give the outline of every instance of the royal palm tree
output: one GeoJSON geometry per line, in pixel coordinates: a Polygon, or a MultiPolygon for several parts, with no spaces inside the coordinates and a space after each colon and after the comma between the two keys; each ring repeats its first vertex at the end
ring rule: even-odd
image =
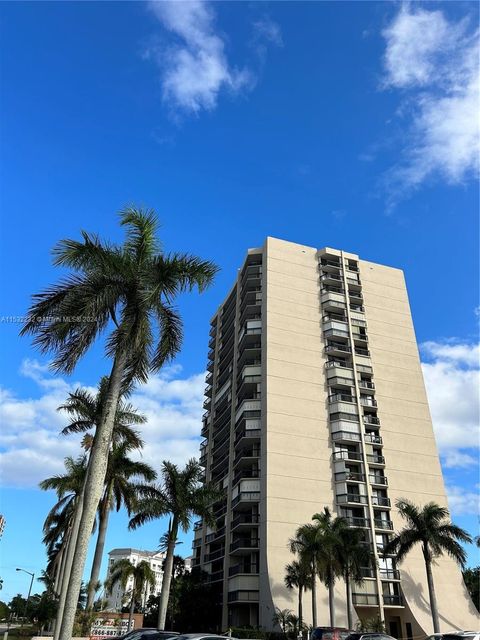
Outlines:
{"type": "Polygon", "coordinates": [[[287,589],[291,590],[295,588],[298,589],[298,624],[299,630],[301,633],[303,626],[303,592],[312,588],[312,576],[310,566],[300,561],[295,560],[285,566],[285,573],[284,582],[287,589]]]}
{"type": "Polygon", "coordinates": [[[54,264],[74,272],[43,292],[36,295],[21,333],[34,335],[34,345],[44,353],[53,353],[52,368],[58,372],[72,373],[78,362],[102,333],[110,331],[106,342],[106,355],[113,360],[104,407],[91,452],[82,513],[62,619],[60,640],[71,640],[76,607],[91,531],[103,489],[111,438],[119,399],[125,389],[135,382],[146,382],[149,373],[157,371],[178,353],[182,340],[182,321],[172,303],[179,293],[196,287],[201,291],[211,284],[218,268],[212,263],[187,254],[168,255],[163,252],[157,239],[157,220],[154,212],[129,207],[121,213],[120,223],[126,230],[126,240],[121,246],[104,242],[97,236],[82,231],[82,241],[62,240],[54,249],[54,264]]]}
{"type": "Polygon", "coordinates": [[[294,538],[290,539],[289,546],[291,552],[298,554],[300,562],[308,567],[312,580],[311,584],[312,602],[312,621],[313,627],[317,627],[317,600],[316,596],[317,590],[317,579],[320,555],[321,549],[320,534],[318,526],[311,523],[307,523],[299,527],[296,532],[294,538]]]}
{"type": "Polygon", "coordinates": [[[123,444],[113,445],[110,452],[105,480],[104,492],[100,501],[98,512],[98,534],[88,589],[87,610],[92,608],[98,583],[110,511],[114,509],[118,512],[124,505],[130,516],[143,487],[138,481],[153,482],[157,476],[156,472],[146,463],[132,460],[128,455],[130,448],[128,442],[123,444]]]}
{"type": "Polygon", "coordinates": [[[136,509],[136,513],[129,523],[129,529],[135,529],[149,521],[166,516],[170,516],[170,522],[167,541],[165,564],[159,607],[158,628],[164,630],[173,569],[174,552],[180,528],[186,533],[190,528],[193,517],[198,516],[202,518],[205,524],[213,527],[215,523],[211,505],[218,496],[218,492],[209,486],[202,484],[203,469],[195,459],[190,459],[182,471],[173,463],[167,461],[163,462],[161,474],[162,484],[151,489],[149,493],[139,500],[136,509]]]}
{"type": "Polygon", "coordinates": [[[439,617],[432,570],[432,564],[435,559],[445,553],[463,567],[466,560],[466,553],[460,543],[471,543],[473,538],[464,530],[450,522],[448,509],[432,502],[420,507],[405,499],[396,500],[396,506],[403,519],[407,521],[407,526],[392,538],[384,547],[384,556],[395,553],[397,562],[401,563],[409,553],[418,543],[421,547],[425,564],[434,634],[440,632],[439,617]]]}
{"type": "Polygon", "coordinates": [[[346,593],[348,628],[353,629],[353,623],[352,583],[359,586],[363,584],[364,580],[363,569],[370,566],[372,561],[372,557],[367,546],[363,542],[362,534],[360,530],[351,528],[345,528],[340,531],[338,552],[346,588],[346,593]]]}
{"type": "Polygon", "coordinates": [[[148,584],[152,590],[155,586],[155,573],[146,561],[142,561],[136,565],[132,564],[128,559],[120,559],[112,567],[108,578],[105,583],[106,590],[111,593],[113,587],[116,583],[120,583],[124,592],[130,578],[132,578],[132,584],[128,623],[128,630],[130,630],[132,618],[134,612],[135,602],[141,599],[148,584]]]}
{"type": "Polygon", "coordinates": [[[334,518],[329,508],[325,506],[323,512],[315,514],[312,519],[316,528],[320,546],[318,571],[321,578],[328,590],[329,602],[330,624],[333,628],[335,624],[334,587],[337,576],[338,577],[342,575],[342,567],[339,555],[339,549],[341,545],[341,534],[349,527],[345,518],[339,516],[334,518]]]}

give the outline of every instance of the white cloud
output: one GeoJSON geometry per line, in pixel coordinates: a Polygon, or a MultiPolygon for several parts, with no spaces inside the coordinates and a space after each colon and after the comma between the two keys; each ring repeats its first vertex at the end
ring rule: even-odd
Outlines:
{"type": "Polygon", "coordinates": [[[219,94],[224,88],[234,93],[253,87],[254,79],[252,73],[247,69],[238,69],[231,66],[227,58],[224,39],[215,30],[215,15],[213,9],[203,0],[183,0],[149,1],[149,7],[162,26],[176,37],[177,42],[167,47],[158,47],[148,50],[148,56],[154,58],[161,70],[163,94],[165,101],[174,107],[186,112],[197,113],[203,110],[211,110],[216,107],[219,94]]]}
{"type": "MultiPolygon", "coordinates": [[[[62,472],[64,457],[68,455],[76,456],[80,451],[80,436],[62,436],[58,434],[66,424],[65,419],[56,408],[65,401],[68,392],[78,387],[79,383],[69,384],[61,378],[55,378],[48,373],[48,368],[33,360],[22,362],[21,373],[38,383],[41,393],[38,398],[21,398],[6,389],[0,389],[0,422],[2,426],[0,437],[0,466],[2,470],[1,483],[5,486],[25,487],[37,485],[43,478],[62,472]]],[[[131,403],[147,416],[149,422],[141,427],[142,435],[146,443],[141,456],[159,471],[164,458],[182,465],[190,457],[198,457],[204,384],[204,373],[182,378],[180,366],[167,367],[160,375],[152,376],[147,384],[137,390],[132,396],[131,403]]]]}
{"type": "Polygon", "coordinates": [[[447,485],[447,494],[450,511],[453,516],[458,515],[478,515],[480,512],[480,494],[477,487],[477,491],[471,491],[462,487],[454,485],[447,485]]]}
{"type": "Polygon", "coordinates": [[[407,113],[411,119],[407,124],[405,132],[405,142],[400,162],[387,173],[386,182],[392,201],[416,188],[429,178],[434,177],[440,178],[451,184],[457,184],[478,173],[480,144],[479,95],[478,31],[474,33],[467,19],[457,22],[449,21],[443,12],[438,10],[425,10],[409,4],[404,4],[390,25],[382,33],[387,44],[384,59],[385,75],[382,87],[403,90],[404,99],[400,112],[407,113]]]}
{"type": "Polygon", "coordinates": [[[420,346],[426,360],[422,364],[423,371],[437,443],[446,468],[473,466],[479,463],[477,459],[480,442],[479,425],[479,403],[480,373],[478,357],[479,346],[465,343],[441,342],[428,341],[420,346]]]}
{"type": "Polygon", "coordinates": [[[281,30],[279,25],[268,16],[265,15],[260,19],[254,22],[253,25],[256,38],[263,39],[279,47],[283,47],[283,39],[281,30]]]}

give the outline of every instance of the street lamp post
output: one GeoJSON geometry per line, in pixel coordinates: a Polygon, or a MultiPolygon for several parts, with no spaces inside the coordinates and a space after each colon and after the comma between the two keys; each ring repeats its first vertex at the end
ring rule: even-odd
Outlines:
{"type": "Polygon", "coordinates": [[[35,574],[24,569],[20,568],[16,568],[16,571],[21,571],[26,573],[30,575],[31,579],[27,598],[24,611],[24,616],[21,625],[21,629],[23,626],[23,621],[26,617],[30,597],[35,574]]]}

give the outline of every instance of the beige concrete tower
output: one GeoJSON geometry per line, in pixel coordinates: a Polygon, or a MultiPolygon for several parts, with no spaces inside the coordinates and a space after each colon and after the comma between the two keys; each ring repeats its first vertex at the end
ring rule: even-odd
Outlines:
{"type": "MultiPolygon", "coordinates": [[[[446,505],[445,491],[423,381],[404,279],[401,270],[363,261],[356,255],[329,248],[317,249],[267,237],[264,248],[250,250],[234,286],[212,320],[201,456],[207,479],[224,492],[215,507],[216,529],[196,523],[193,562],[207,572],[219,602],[219,627],[251,625],[271,629],[275,608],[296,610],[296,595],[284,588],[284,566],[293,559],[286,546],[297,528],[326,506],[361,530],[372,557],[371,565],[364,568],[364,584],[354,587],[353,600],[358,618],[380,616],[394,637],[411,638],[432,631],[424,564],[419,548],[398,568],[393,557],[383,558],[383,548],[389,536],[403,525],[393,505],[398,497],[406,497],[421,505],[431,500],[446,505]]],[[[433,568],[443,630],[480,627],[480,621],[464,587],[460,571],[452,561],[442,557],[433,568]]],[[[336,625],[346,626],[345,584],[339,579],[335,589],[336,625]]],[[[319,625],[329,625],[327,591],[319,584],[317,602],[319,625]]],[[[304,617],[311,623],[309,593],[304,600],[304,617]]]]}

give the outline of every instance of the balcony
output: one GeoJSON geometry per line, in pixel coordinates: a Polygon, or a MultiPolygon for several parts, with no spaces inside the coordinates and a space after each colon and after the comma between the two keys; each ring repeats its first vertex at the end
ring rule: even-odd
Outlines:
{"type": "Polygon", "coordinates": [[[387,581],[396,580],[400,580],[400,573],[398,570],[394,569],[383,569],[382,567],[379,571],[380,578],[383,580],[389,580],[387,581]]]}
{"type": "Polygon", "coordinates": [[[375,577],[375,573],[373,569],[370,567],[361,567],[360,570],[361,576],[364,578],[373,578],[375,577]]]}
{"type": "Polygon", "coordinates": [[[230,552],[236,551],[244,549],[244,550],[259,549],[259,539],[245,538],[240,538],[233,541],[230,545],[230,552]]]}
{"type": "Polygon", "coordinates": [[[222,558],[225,554],[225,550],[226,549],[222,548],[211,553],[205,554],[204,555],[204,562],[210,562],[217,559],[222,558]]]}
{"type": "Polygon", "coordinates": [[[373,495],[372,498],[372,504],[375,506],[387,507],[390,508],[391,504],[391,502],[389,498],[385,496],[377,496],[373,495]]]}
{"type": "Polygon", "coordinates": [[[360,403],[362,406],[373,407],[377,407],[377,401],[371,396],[362,396],[361,394],[360,399],[360,403]]]}
{"type": "Polygon", "coordinates": [[[358,381],[358,385],[360,388],[367,389],[375,389],[375,385],[372,381],[360,380],[358,381]]]}
{"type": "Polygon", "coordinates": [[[354,516],[343,516],[349,526],[353,527],[364,528],[369,528],[370,526],[370,520],[367,518],[360,517],[354,516]]]}
{"type": "Polygon", "coordinates": [[[371,433],[367,433],[364,435],[365,441],[366,442],[381,445],[383,441],[381,437],[375,434],[371,433]]]}
{"type": "Polygon", "coordinates": [[[221,570],[207,575],[207,582],[209,583],[218,582],[223,580],[224,573],[223,570],[221,570]]]}
{"type": "Polygon", "coordinates": [[[325,352],[328,353],[332,354],[339,353],[346,353],[350,354],[351,353],[351,349],[347,344],[343,343],[332,343],[330,342],[329,344],[325,346],[325,352]]]}
{"type": "Polygon", "coordinates": [[[261,429],[260,428],[256,429],[244,429],[238,432],[235,438],[235,446],[243,439],[251,439],[258,440],[261,436],[261,429]]]}
{"type": "Polygon", "coordinates": [[[223,526],[216,531],[207,535],[205,538],[205,543],[208,544],[224,536],[225,534],[225,527],[223,526]]]}
{"type": "Polygon", "coordinates": [[[352,374],[352,385],[353,383],[353,369],[351,364],[347,364],[340,360],[328,360],[325,364],[327,371],[327,375],[336,376],[334,375],[344,376],[348,372],[352,374]],[[332,369],[334,370],[332,373],[332,369]]]}
{"type": "Polygon", "coordinates": [[[243,449],[237,453],[234,459],[234,468],[241,460],[244,463],[250,463],[259,459],[260,453],[260,449],[257,447],[251,447],[253,448],[243,449]]]}
{"type": "Polygon", "coordinates": [[[337,431],[332,434],[332,439],[334,442],[343,441],[350,441],[359,442],[361,441],[361,437],[359,433],[344,431],[337,431]]]}
{"type": "MultiPolygon", "coordinates": [[[[324,330],[324,334],[325,338],[336,337],[341,337],[348,338],[349,334],[348,330],[339,328],[334,326],[333,327],[325,328],[324,330]]],[[[331,324],[333,323],[328,323],[331,324]]]]}
{"type": "Polygon", "coordinates": [[[368,454],[367,456],[367,460],[369,464],[384,465],[385,465],[385,459],[383,455],[368,454]]]}
{"type": "Polygon", "coordinates": [[[365,482],[366,476],[362,473],[348,471],[343,472],[335,473],[335,482],[365,482]]]}
{"type": "Polygon", "coordinates": [[[248,566],[248,565],[237,564],[229,568],[229,577],[241,574],[250,575],[258,575],[258,568],[256,565],[252,565],[248,566]]]}
{"type": "Polygon", "coordinates": [[[323,294],[321,300],[323,306],[326,310],[331,309],[335,311],[343,311],[346,309],[346,305],[344,301],[344,296],[337,294],[329,293],[331,294],[323,294]]]}
{"type": "Polygon", "coordinates": [[[257,525],[259,522],[259,514],[247,513],[242,513],[233,518],[231,525],[232,530],[242,527],[243,525],[248,526],[257,525]]]}
{"type": "Polygon", "coordinates": [[[359,606],[373,606],[378,607],[378,596],[375,594],[364,594],[352,593],[353,604],[359,606]]]}
{"type": "Polygon", "coordinates": [[[383,595],[383,599],[385,607],[386,606],[404,606],[403,599],[401,595],[383,595]]]}
{"type": "Polygon", "coordinates": [[[347,323],[348,321],[346,315],[342,314],[328,313],[330,314],[325,314],[322,318],[323,323],[332,322],[338,322],[347,323]]]}
{"type": "Polygon", "coordinates": [[[389,520],[379,519],[381,518],[375,518],[374,521],[374,525],[375,529],[380,530],[393,530],[393,522],[389,520]]]}
{"type": "Polygon", "coordinates": [[[355,397],[349,394],[337,393],[336,394],[330,395],[328,399],[329,404],[337,403],[338,402],[342,402],[355,403],[355,397]]]}
{"type": "Polygon", "coordinates": [[[233,485],[237,484],[240,480],[245,479],[255,479],[260,477],[260,470],[256,468],[251,469],[245,468],[247,469],[242,469],[236,473],[233,479],[232,484],[233,485]]]}
{"type": "Polygon", "coordinates": [[[237,590],[239,591],[228,592],[228,603],[243,602],[259,602],[259,591],[243,591],[237,590]]]}
{"type": "Polygon", "coordinates": [[[380,421],[378,417],[366,414],[363,416],[363,420],[364,424],[375,425],[379,426],[380,425],[380,421]]]}
{"type": "Polygon", "coordinates": [[[356,451],[341,450],[339,451],[334,451],[332,455],[333,460],[337,461],[338,460],[345,460],[362,461],[363,458],[361,453],[356,451]]]}
{"type": "Polygon", "coordinates": [[[354,494],[340,494],[336,496],[337,504],[343,504],[347,503],[356,504],[368,504],[368,500],[366,495],[354,494]]]}
{"type": "Polygon", "coordinates": [[[355,346],[355,354],[358,355],[366,357],[370,357],[370,353],[368,349],[363,348],[355,346]]]}
{"type": "Polygon", "coordinates": [[[353,387],[354,383],[354,382],[353,378],[348,378],[344,377],[334,376],[335,377],[330,377],[328,378],[328,382],[330,386],[340,386],[353,387]]]}
{"type": "Polygon", "coordinates": [[[336,269],[341,269],[341,263],[339,259],[333,260],[335,259],[327,258],[321,258],[320,261],[320,267],[332,267],[336,269]]]}
{"type": "Polygon", "coordinates": [[[259,502],[260,498],[260,491],[250,491],[252,492],[245,491],[247,492],[242,492],[233,499],[231,505],[232,508],[242,503],[246,503],[259,502]]]}
{"type": "Polygon", "coordinates": [[[320,279],[322,283],[327,283],[331,282],[336,283],[342,283],[343,285],[343,278],[340,274],[333,272],[330,272],[323,274],[320,279]]]}
{"type": "Polygon", "coordinates": [[[388,486],[388,480],[386,476],[382,476],[375,474],[370,474],[368,477],[371,484],[373,485],[378,484],[376,485],[381,485],[388,486]]]}

